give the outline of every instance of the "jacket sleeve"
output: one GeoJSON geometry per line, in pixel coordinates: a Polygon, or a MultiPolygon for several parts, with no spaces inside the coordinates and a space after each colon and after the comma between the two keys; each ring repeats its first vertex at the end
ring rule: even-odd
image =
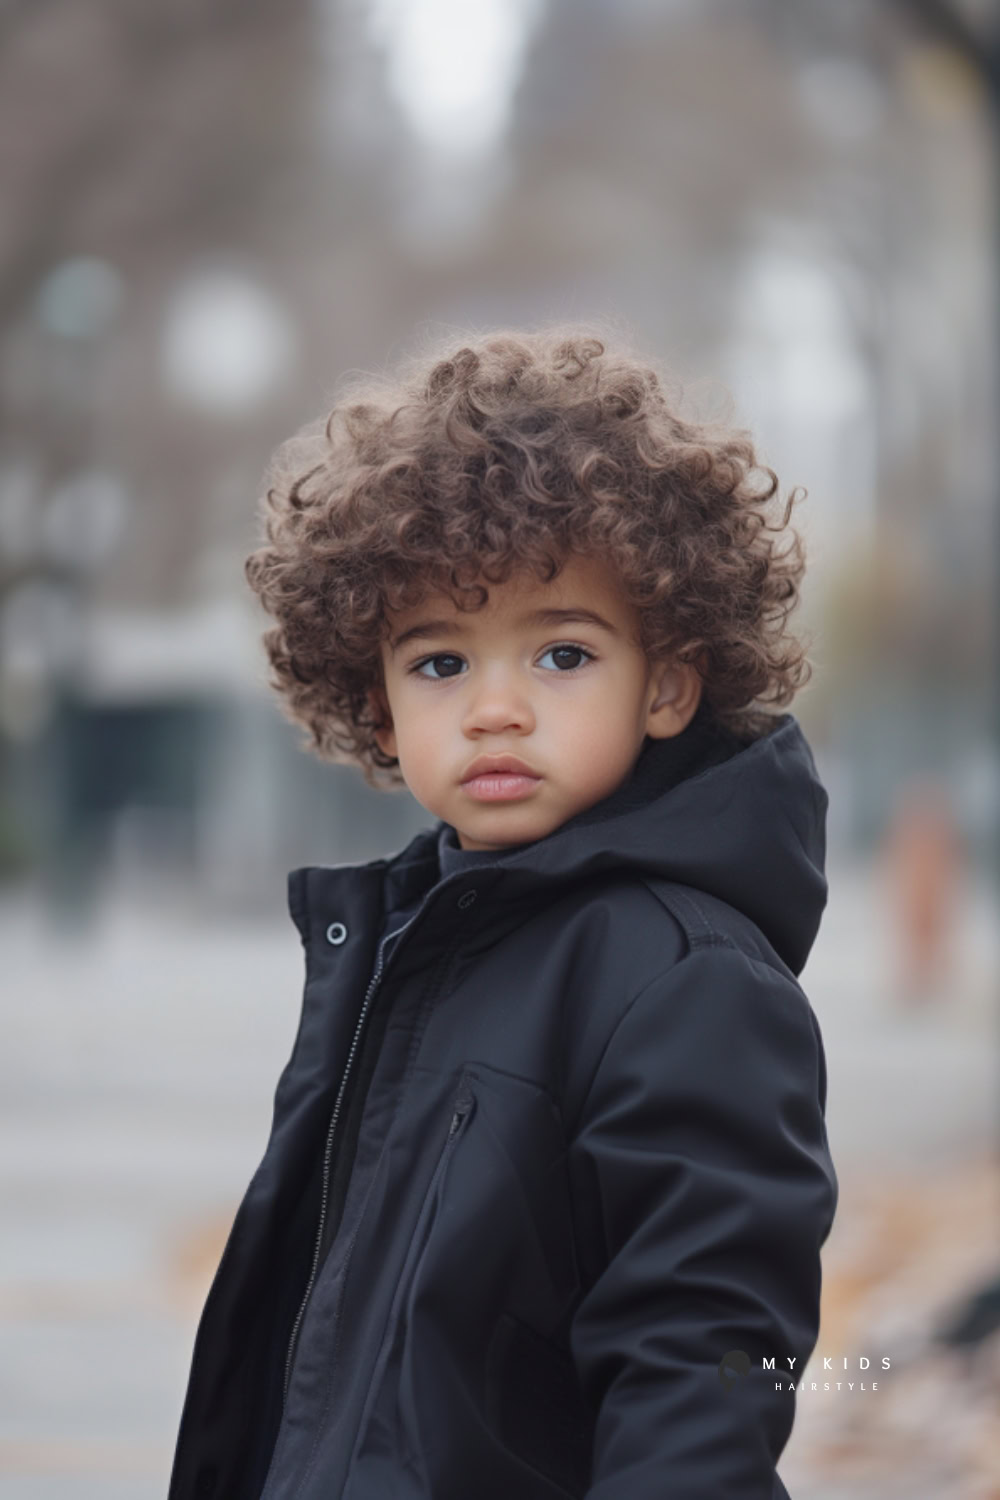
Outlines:
{"type": "Polygon", "coordinates": [[[670,1493],[688,1500],[770,1500],[787,1494],[775,1471],[794,1419],[795,1386],[818,1338],[822,1246],[832,1224],[839,1190],[825,1132],[825,1064],[819,1026],[805,995],[794,979],[733,947],[722,945],[693,951],[633,998],[603,1050],[569,1146],[575,1200],[590,1220],[586,1240],[602,1246],[569,1330],[579,1382],[596,1417],[591,1484],[585,1500],[657,1500],[670,1493]]]}

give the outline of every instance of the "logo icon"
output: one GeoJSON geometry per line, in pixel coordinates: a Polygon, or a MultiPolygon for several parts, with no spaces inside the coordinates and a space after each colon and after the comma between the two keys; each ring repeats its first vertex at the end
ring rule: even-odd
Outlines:
{"type": "Polygon", "coordinates": [[[748,1376],[750,1369],[750,1358],[744,1350],[735,1349],[726,1352],[723,1356],[718,1369],[719,1379],[725,1390],[730,1390],[738,1383],[739,1379],[748,1376]]]}

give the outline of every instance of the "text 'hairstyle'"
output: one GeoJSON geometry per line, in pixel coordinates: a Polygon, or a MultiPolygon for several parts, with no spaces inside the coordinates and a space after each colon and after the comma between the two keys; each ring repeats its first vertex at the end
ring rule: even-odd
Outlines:
{"type": "Polygon", "coordinates": [[[387,632],[387,611],[417,604],[429,590],[444,590],[459,608],[477,608],[488,596],[477,580],[498,583],[527,568],[544,582],[572,552],[595,553],[617,570],[624,596],[639,610],[641,644],[651,657],[695,662],[702,677],[704,697],[717,722],[749,740],[765,732],[773,718],[762,705],[785,706],[812,673],[804,646],[786,630],[805,566],[804,541],[788,524],[796,490],[776,517],[768,514],[779,483],[773,470],[758,463],[750,434],[721,424],[687,420],[667,401],[667,378],[629,349],[577,326],[532,331],[500,331],[452,341],[452,347],[411,358],[393,377],[367,376],[321,420],[300,430],[272,458],[263,508],[267,541],[245,563],[248,581],[276,622],[264,635],[276,687],[288,717],[308,729],[310,746],[326,759],[356,763],[371,786],[401,785],[398,763],[375,744],[369,690],[382,682],[381,643],[387,632]]]}

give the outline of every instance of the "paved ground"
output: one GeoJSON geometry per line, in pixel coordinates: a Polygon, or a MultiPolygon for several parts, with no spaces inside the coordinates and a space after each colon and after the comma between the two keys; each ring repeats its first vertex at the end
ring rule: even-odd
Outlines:
{"type": "MultiPolygon", "coordinates": [[[[5,1225],[0,1254],[0,1500],[163,1500],[196,1319],[235,1206],[266,1142],[274,1084],[294,1040],[301,986],[301,952],[292,923],[195,925],[176,907],[117,903],[90,936],[62,932],[25,899],[0,906],[0,943],[5,956],[0,1065],[0,1183],[5,1225]]],[[[971,1377],[920,1355],[920,1333],[938,1306],[1000,1257],[997,1078],[1000,1062],[995,905],[990,891],[971,888],[950,971],[938,993],[911,1007],[894,998],[894,952],[878,878],[870,869],[831,869],[832,896],[820,940],[802,979],[825,1033],[829,1074],[828,1129],[842,1185],[841,1209],[824,1261],[824,1323],[818,1352],[852,1357],[888,1346],[912,1362],[878,1408],[876,1392],[803,1396],[782,1470],[794,1500],[863,1500],[902,1493],[969,1500],[1000,1496],[1000,1460],[984,1435],[1000,1384],[995,1368],[971,1377]],[[933,1467],[917,1441],[934,1413],[955,1432],[933,1467]]]]}

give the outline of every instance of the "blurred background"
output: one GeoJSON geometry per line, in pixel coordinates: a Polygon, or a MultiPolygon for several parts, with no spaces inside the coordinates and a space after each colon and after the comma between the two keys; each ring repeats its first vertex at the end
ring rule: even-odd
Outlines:
{"type": "Polygon", "coordinates": [[[783,482],[810,492],[795,514],[812,556],[799,623],[815,635],[813,680],[794,704],[829,790],[829,907],[802,982],[822,1023],[829,1071],[828,1125],[842,1201],[824,1256],[823,1326],[780,1472],[793,1497],[1000,1497],[1000,1043],[996,904],[1000,841],[996,594],[998,469],[998,4],[989,0],[654,0],[99,0],[0,3],[0,895],[3,991],[0,1060],[0,1498],[138,1500],[164,1496],[197,1318],[237,1203],[265,1146],[275,1083],[295,1036],[302,953],[284,904],[289,867],[366,859],[398,848],[429,818],[409,795],[370,792],[357,772],[312,760],[267,693],[260,618],[242,579],[265,461],[278,441],[329,406],[342,373],[388,367],[424,333],[597,315],[619,321],[713,411],[728,398],[783,482]]]}

